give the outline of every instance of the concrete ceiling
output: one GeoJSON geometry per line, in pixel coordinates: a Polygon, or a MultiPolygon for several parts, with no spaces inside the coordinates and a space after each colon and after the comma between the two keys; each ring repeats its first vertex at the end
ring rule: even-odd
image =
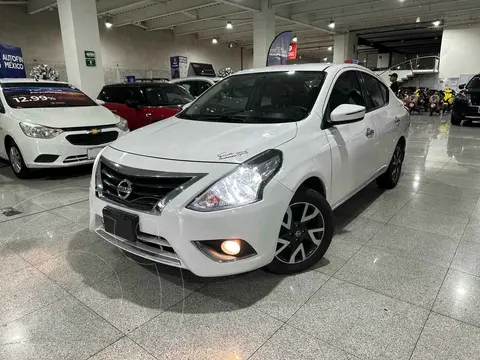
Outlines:
{"type": "MultiPolygon", "coordinates": [[[[298,45],[300,53],[323,57],[329,53],[328,47],[333,45],[333,34],[349,31],[358,32],[361,48],[367,51],[373,46],[384,51],[397,51],[407,53],[419,53],[438,52],[441,40],[441,29],[432,27],[432,22],[438,19],[442,20],[444,26],[473,24],[480,20],[480,0],[474,0],[270,0],[270,6],[275,9],[276,19],[276,31],[292,30],[299,40],[298,45]],[[333,32],[328,26],[330,20],[335,20],[336,26],[333,32]]],[[[131,25],[142,27],[147,31],[172,31],[177,37],[195,33],[200,39],[209,39],[216,37],[220,43],[234,43],[239,46],[252,47],[253,41],[253,14],[260,11],[259,0],[97,0],[97,8],[99,16],[111,18],[115,27],[131,25]],[[226,21],[231,21],[234,27],[231,31],[225,28],[226,21]]],[[[32,15],[56,6],[56,0],[0,0],[0,4],[16,2],[27,5],[27,12],[32,15]]]]}

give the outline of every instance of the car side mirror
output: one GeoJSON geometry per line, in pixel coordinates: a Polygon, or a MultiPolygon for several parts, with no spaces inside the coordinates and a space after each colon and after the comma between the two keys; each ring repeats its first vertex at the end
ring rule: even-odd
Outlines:
{"type": "Polygon", "coordinates": [[[105,105],[105,101],[98,99],[95,100],[95,101],[97,104],[102,106],[105,105]]]}
{"type": "Polygon", "coordinates": [[[350,104],[342,104],[333,110],[330,115],[330,122],[334,125],[346,124],[360,121],[364,119],[366,112],[366,107],[362,106],[350,104]]]}
{"type": "Polygon", "coordinates": [[[136,100],[128,99],[127,101],[126,99],[125,105],[130,108],[137,109],[139,108],[139,102],[136,100]]]}
{"type": "Polygon", "coordinates": [[[460,84],[459,87],[459,89],[465,89],[466,85],[467,84],[460,84]]]}

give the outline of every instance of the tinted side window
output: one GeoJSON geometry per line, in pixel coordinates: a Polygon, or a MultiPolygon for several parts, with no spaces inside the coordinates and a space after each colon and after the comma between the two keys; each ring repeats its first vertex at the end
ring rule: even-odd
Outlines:
{"type": "Polygon", "coordinates": [[[389,102],[389,90],[387,86],[381,82],[379,81],[380,88],[383,96],[384,102],[386,104],[390,103],[389,102]]]}
{"type": "Polygon", "coordinates": [[[114,103],[125,104],[126,100],[133,99],[134,95],[130,89],[126,87],[105,87],[99,96],[99,99],[104,101],[108,103],[114,103]]]}
{"type": "Polygon", "coordinates": [[[198,95],[202,94],[204,92],[211,87],[211,84],[207,82],[205,82],[201,81],[203,82],[198,82],[198,95]]]}
{"type": "Polygon", "coordinates": [[[376,109],[385,105],[384,95],[382,93],[379,81],[374,77],[368,74],[362,72],[361,75],[364,81],[365,89],[368,100],[367,109],[372,110],[376,109]]]}
{"type": "Polygon", "coordinates": [[[327,120],[331,112],[340,105],[345,104],[351,104],[363,106],[366,106],[364,98],[356,75],[354,71],[348,71],[340,75],[335,84],[332,90],[327,108],[327,120]]]}
{"type": "Polygon", "coordinates": [[[188,81],[184,82],[180,82],[176,84],[183,86],[186,90],[190,92],[190,94],[194,96],[198,96],[197,85],[197,83],[192,81],[188,81]]]}

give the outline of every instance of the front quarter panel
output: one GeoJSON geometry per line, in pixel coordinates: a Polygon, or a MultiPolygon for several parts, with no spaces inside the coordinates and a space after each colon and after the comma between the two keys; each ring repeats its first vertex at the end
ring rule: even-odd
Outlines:
{"type": "Polygon", "coordinates": [[[277,180],[294,193],[295,193],[305,180],[314,177],[320,179],[323,184],[323,189],[315,189],[320,192],[323,191],[327,199],[330,200],[331,166],[331,154],[329,142],[324,130],[320,129],[320,120],[317,114],[312,113],[311,117],[298,123],[298,132],[296,138],[278,147],[283,153],[283,164],[282,169],[276,177],[277,180]],[[316,123],[319,126],[311,126],[316,123]]]}

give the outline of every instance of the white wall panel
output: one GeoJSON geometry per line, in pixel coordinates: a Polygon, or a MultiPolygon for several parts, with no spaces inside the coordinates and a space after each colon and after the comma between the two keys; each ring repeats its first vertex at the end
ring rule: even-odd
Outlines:
{"type": "MultiPolygon", "coordinates": [[[[116,82],[118,78],[123,81],[124,75],[135,75],[141,77],[149,77],[150,73],[155,77],[169,77],[169,60],[170,56],[182,55],[187,56],[189,62],[197,62],[212,63],[216,71],[226,67],[231,67],[236,71],[240,70],[241,65],[240,48],[229,49],[226,44],[213,45],[207,40],[199,40],[193,35],[175,37],[170,30],[147,32],[140,28],[132,26],[128,26],[107,30],[100,19],[100,34],[106,83],[116,82]]],[[[62,80],[66,80],[63,48],[57,11],[47,11],[32,15],[27,15],[24,7],[0,5],[0,43],[21,46],[27,67],[37,63],[44,63],[55,66],[59,71],[62,80]]],[[[244,68],[252,67],[253,57],[250,49],[244,49],[244,68]]]]}

